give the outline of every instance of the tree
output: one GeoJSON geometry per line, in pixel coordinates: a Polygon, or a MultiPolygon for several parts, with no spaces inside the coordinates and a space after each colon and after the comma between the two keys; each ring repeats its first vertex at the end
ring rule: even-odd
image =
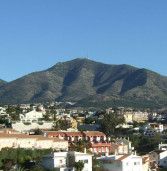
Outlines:
{"type": "Polygon", "coordinates": [[[6,162],[4,166],[4,170],[6,171],[11,169],[13,164],[11,160],[10,160],[6,162]]]}
{"type": "Polygon", "coordinates": [[[91,147],[91,143],[90,142],[86,140],[80,140],[82,139],[78,140],[75,140],[73,143],[72,148],[76,149],[74,150],[80,152],[84,152],[84,148],[89,149],[91,147]]]}
{"type": "Polygon", "coordinates": [[[162,138],[160,134],[161,133],[155,133],[153,137],[153,142],[156,144],[160,144],[162,142],[162,138]]]}
{"type": "Polygon", "coordinates": [[[80,162],[76,162],[75,161],[74,166],[77,171],[82,171],[82,170],[84,167],[84,163],[79,161],[80,162]]]}
{"type": "Polygon", "coordinates": [[[50,116],[47,112],[44,116],[44,121],[50,121],[51,119],[50,120],[50,116]]]}
{"type": "Polygon", "coordinates": [[[103,119],[101,123],[102,127],[102,131],[107,135],[109,136],[114,134],[115,133],[115,129],[117,125],[122,124],[126,121],[125,120],[124,117],[120,117],[116,116],[113,112],[112,114],[105,114],[103,119]]]}
{"type": "Polygon", "coordinates": [[[38,128],[34,130],[35,135],[42,135],[42,131],[38,128]]]}
{"type": "Polygon", "coordinates": [[[45,168],[39,165],[35,165],[31,167],[30,171],[45,171],[45,168]]]}
{"type": "Polygon", "coordinates": [[[66,120],[59,120],[53,123],[52,130],[56,131],[61,130],[68,130],[66,129],[70,127],[69,124],[68,120],[64,119],[66,120]]]}

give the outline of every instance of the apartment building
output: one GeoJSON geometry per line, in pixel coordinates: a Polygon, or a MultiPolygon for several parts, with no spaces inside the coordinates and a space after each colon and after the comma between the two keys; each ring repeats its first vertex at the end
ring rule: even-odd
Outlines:
{"type": "Polygon", "coordinates": [[[44,134],[44,136],[51,138],[57,137],[58,138],[66,140],[69,142],[69,148],[72,146],[74,141],[77,140],[83,139],[89,141],[91,146],[90,146],[89,150],[93,152],[93,153],[105,155],[103,154],[107,153],[113,153],[115,152],[119,154],[124,154],[128,152],[128,147],[126,144],[122,143],[111,143],[110,138],[111,137],[105,137],[107,136],[103,133],[98,131],[86,131],[82,133],[80,132],[72,132],[50,131],[46,131],[44,134]]]}
{"type": "Polygon", "coordinates": [[[41,149],[49,149],[51,148],[57,151],[63,150],[66,151],[68,150],[68,141],[57,138],[52,138],[44,137],[41,135],[33,135],[21,134],[13,132],[9,131],[11,132],[6,133],[2,132],[0,132],[0,150],[3,148],[17,148],[34,149],[34,148],[41,149]]]}

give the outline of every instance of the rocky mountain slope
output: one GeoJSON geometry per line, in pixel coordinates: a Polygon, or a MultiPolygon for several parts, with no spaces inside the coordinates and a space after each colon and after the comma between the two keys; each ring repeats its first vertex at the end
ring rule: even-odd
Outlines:
{"type": "Polygon", "coordinates": [[[146,69],[140,69],[127,65],[110,65],[97,62],[87,59],[79,58],[74,60],[62,63],[58,63],[52,67],[46,70],[38,72],[35,72],[8,83],[6,83],[0,86],[0,103],[6,104],[13,103],[15,104],[20,103],[47,102],[48,101],[67,101],[78,102],[85,105],[88,104],[106,103],[106,104],[114,102],[124,105],[137,102],[135,105],[140,103],[145,104],[150,104],[153,106],[165,106],[167,103],[167,77],[160,75],[159,74],[146,69]]]}

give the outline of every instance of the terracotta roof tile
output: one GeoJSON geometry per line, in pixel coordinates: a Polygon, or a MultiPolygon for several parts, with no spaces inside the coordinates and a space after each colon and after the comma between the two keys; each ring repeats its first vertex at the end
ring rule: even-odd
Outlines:
{"type": "Polygon", "coordinates": [[[63,140],[58,138],[51,138],[55,141],[53,142],[69,142],[67,140],[63,140]]]}
{"type": "Polygon", "coordinates": [[[117,159],[117,161],[121,161],[125,159],[130,156],[128,153],[127,155],[123,155],[123,156],[117,159]]]}
{"type": "Polygon", "coordinates": [[[82,136],[84,135],[80,132],[64,132],[66,136],[82,136]]]}
{"type": "Polygon", "coordinates": [[[142,163],[145,164],[147,162],[157,161],[155,160],[157,159],[150,158],[146,156],[147,157],[143,157],[142,159],[142,163]]]}
{"type": "Polygon", "coordinates": [[[92,132],[88,131],[84,131],[83,133],[87,136],[106,136],[103,132],[95,131],[90,131],[92,132]]]}
{"type": "Polygon", "coordinates": [[[50,138],[42,136],[43,135],[29,135],[33,138],[36,138],[38,142],[38,140],[52,140],[50,138]]]}
{"type": "Polygon", "coordinates": [[[4,129],[0,130],[0,133],[4,133],[2,132],[7,133],[9,131],[12,133],[20,133],[20,132],[10,128],[2,128],[4,129]]]}
{"type": "Polygon", "coordinates": [[[53,135],[58,136],[58,135],[65,136],[65,133],[60,131],[47,131],[45,132],[49,135],[53,135]]]}
{"type": "Polygon", "coordinates": [[[11,134],[1,133],[0,136],[0,138],[34,138],[36,137],[32,137],[28,135],[24,134],[11,134]]]}

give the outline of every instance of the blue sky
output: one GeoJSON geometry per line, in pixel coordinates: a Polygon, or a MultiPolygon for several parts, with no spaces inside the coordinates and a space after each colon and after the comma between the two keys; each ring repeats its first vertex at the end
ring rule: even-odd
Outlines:
{"type": "Polygon", "coordinates": [[[167,0],[81,0],[29,0],[25,1],[21,0],[0,0],[0,60],[0,78],[9,81],[14,80],[29,73],[46,69],[54,65],[58,62],[62,62],[74,59],[80,57],[88,57],[92,60],[110,64],[127,64],[141,68],[146,68],[167,76],[166,68],[167,58],[167,0]]]}

